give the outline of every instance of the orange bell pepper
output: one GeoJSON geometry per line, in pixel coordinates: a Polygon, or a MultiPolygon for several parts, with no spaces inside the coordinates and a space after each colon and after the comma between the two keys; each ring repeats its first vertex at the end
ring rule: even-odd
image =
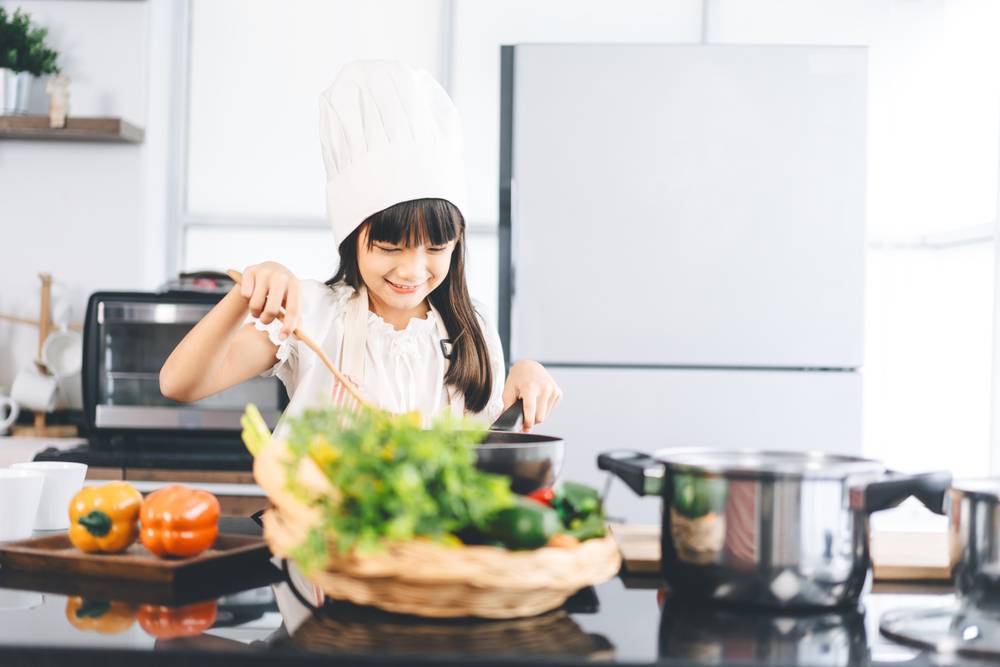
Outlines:
{"type": "Polygon", "coordinates": [[[220,506],[217,498],[210,493],[177,485],[171,485],[151,493],[143,502],[140,514],[142,543],[149,551],[159,556],[193,557],[199,554],[213,545],[217,536],[220,506]]]}
{"type": "Polygon", "coordinates": [[[138,614],[139,624],[147,634],[160,639],[168,639],[197,636],[214,625],[217,615],[217,604],[215,600],[208,601],[177,607],[145,604],[140,607],[138,614]]]}
{"type": "Polygon", "coordinates": [[[67,620],[75,627],[81,630],[106,634],[116,634],[127,630],[135,623],[136,611],[134,606],[127,603],[115,601],[110,602],[90,600],[75,596],[67,597],[65,612],[67,620]]]}

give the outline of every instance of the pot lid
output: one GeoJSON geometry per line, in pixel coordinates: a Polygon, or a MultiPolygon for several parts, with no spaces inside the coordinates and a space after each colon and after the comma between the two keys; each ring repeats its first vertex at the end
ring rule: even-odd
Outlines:
{"type": "Polygon", "coordinates": [[[950,606],[934,609],[901,609],[888,612],[880,618],[880,630],[883,635],[898,642],[948,655],[955,655],[994,659],[1000,658],[1000,616],[995,611],[980,609],[971,605],[954,604],[950,606]]]}
{"type": "Polygon", "coordinates": [[[980,479],[961,479],[953,481],[951,486],[952,490],[957,491],[963,494],[976,497],[982,499],[1000,501],[1000,478],[982,478],[980,479]]]}
{"type": "Polygon", "coordinates": [[[862,475],[876,475],[885,472],[885,466],[879,461],[855,457],[815,452],[716,449],[710,448],[679,448],[659,450],[654,457],[674,470],[681,469],[725,475],[759,477],[778,476],[817,479],[842,479],[849,476],[862,475]]]}

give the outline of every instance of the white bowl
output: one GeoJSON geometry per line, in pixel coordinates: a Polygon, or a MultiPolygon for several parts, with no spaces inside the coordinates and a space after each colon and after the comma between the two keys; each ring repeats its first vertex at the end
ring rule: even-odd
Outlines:
{"type": "Polygon", "coordinates": [[[30,538],[36,517],[45,479],[38,471],[26,470],[0,469],[0,538],[0,542],[20,540],[30,538]]]}
{"type": "Polygon", "coordinates": [[[29,591],[10,589],[4,589],[0,588],[0,612],[5,611],[22,610],[34,608],[42,604],[43,600],[42,594],[33,591],[29,591]]]}
{"type": "Polygon", "coordinates": [[[69,505],[73,496],[82,488],[87,469],[87,464],[68,462],[45,461],[35,461],[12,464],[11,469],[36,472],[44,475],[44,484],[34,524],[34,530],[66,530],[69,526],[69,505]]]}

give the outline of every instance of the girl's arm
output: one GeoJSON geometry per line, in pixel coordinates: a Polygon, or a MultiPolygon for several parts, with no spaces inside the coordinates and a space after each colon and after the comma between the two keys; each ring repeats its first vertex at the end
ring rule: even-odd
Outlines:
{"type": "Polygon", "coordinates": [[[287,312],[281,334],[287,336],[298,321],[298,281],[284,266],[269,262],[246,268],[241,286],[235,287],[192,328],[167,359],[160,372],[160,390],[165,397],[182,402],[192,402],[216,393],[259,375],[274,365],[277,347],[268,339],[267,334],[243,323],[248,311],[266,325],[275,319],[282,305],[287,312]]]}

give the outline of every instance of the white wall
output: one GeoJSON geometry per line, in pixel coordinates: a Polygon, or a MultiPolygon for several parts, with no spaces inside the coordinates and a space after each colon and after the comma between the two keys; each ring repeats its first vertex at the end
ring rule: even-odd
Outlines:
{"type": "MultiPolygon", "coordinates": [[[[81,321],[87,296],[97,289],[139,289],[155,287],[165,274],[165,259],[166,107],[170,57],[169,44],[172,16],[171,0],[139,2],[8,1],[0,2],[10,12],[19,6],[31,14],[36,23],[49,27],[50,42],[61,54],[62,71],[70,77],[70,114],[84,116],[119,116],[147,129],[146,140],[142,145],[0,140],[0,312],[34,319],[38,315],[39,271],[51,272],[55,279],[54,292],[69,303],[71,321],[81,321]]],[[[0,321],[0,386],[9,387],[17,370],[29,363],[36,353],[36,329],[0,321]]],[[[32,111],[45,114],[44,95],[39,95],[32,111]]]]}

